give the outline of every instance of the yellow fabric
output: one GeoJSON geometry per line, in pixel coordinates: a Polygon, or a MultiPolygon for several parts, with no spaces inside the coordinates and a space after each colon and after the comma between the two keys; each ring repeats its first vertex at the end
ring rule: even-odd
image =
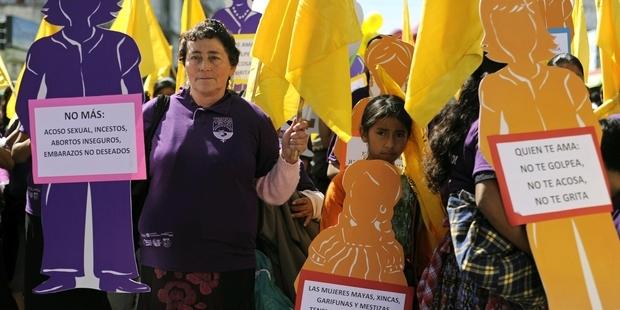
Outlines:
{"type": "Polygon", "coordinates": [[[480,18],[478,1],[431,0],[425,2],[415,48],[407,90],[407,95],[405,108],[419,126],[426,126],[429,122],[458,90],[462,84],[479,65],[482,59],[482,53],[481,42],[483,34],[480,18]]]}
{"type": "MultiPolygon", "coordinates": [[[[184,0],[182,8],[181,17],[181,25],[180,29],[181,33],[182,33],[190,29],[200,22],[206,19],[205,13],[199,0],[184,0]]],[[[176,81],[176,89],[178,89],[185,84],[186,78],[185,69],[183,64],[179,62],[177,70],[176,81]]]]}
{"type": "Polygon", "coordinates": [[[348,141],[351,136],[351,101],[350,80],[348,56],[348,44],[361,40],[361,33],[354,7],[354,0],[327,1],[313,0],[300,0],[297,11],[290,48],[291,53],[288,60],[286,78],[329,128],[343,140],[348,141]]]}
{"type": "Polygon", "coordinates": [[[424,222],[428,231],[431,246],[435,247],[447,231],[443,224],[445,216],[440,197],[432,193],[426,185],[422,164],[423,155],[426,151],[425,128],[430,121],[445,105],[482,61],[482,51],[481,44],[483,33],[480,18],[478,1],[463,1],[436,0],[425,2],[414,53],[407,88],[405,107],[414,120],[411,137],[404,153],[406,174],[415,182],[424,222]]]}
{"type": "Polygon", "coordinates": [[[404,151],[405,168],[405,172],[408,177],[412,179],[416,186],[416,193],[420,206],[423,221],[427,231],[428,242],[432,249],[436,248],[441,240],[446,236],[447,228],[443,226],[444,217],[446,217],[440,196],[431,192],[427,185],[424,175],[424,171],[422,163],[423,159],[423,154],[427,151],[425,137],[426,133],[423,127],[419,126],[418,123],[414,122],[411,135],[404,151]]]}
{"type": "MultiPolygon", "coordinates": [[[[15,88],[13,94],[10,98],[7,104],[7,117],[11,119],[16,118],[15,108],[17,95],[19,91],[20,82],[25,70],[25,66],[23,66],[18,76],[17,83],[15,84],[15,88]]],[[[42,19],[34,41],[44,37],[49,36],[57,32],[62,28],[58,26],[50,24],[46,21],[42,19]]]]}
{"type": "Polygon", "coordinates": [[[583,4],[583,0],[574,0],[574,3],[572,12],[572,16],[574,28],[574,33],[571,45],[571,53],[577,57],[581,61],[584,71],[584,78],[586,83],[588,82],[589,70],[589,46],[587,32],[587,27],[585,14],[583,4]]]}
{"type": "MultiPolygon", "coordinates": [[[[172,50],[156,18],[148,0],[124,0],[120,12],[109,29],[124,33],[132,37],[138,46],[141,55],[140,70],[142,78],[149,75],[157,76],[161,74],[166,77],[172,65],[172,50]]],[[[152,77],[149,84],[154,85],[157,79],[152,77]]],[[[145,82],[145,90],[149,92],[153,91],[148,86],[145,82]]]]}
{"type": "Polygon", "coordinates": [[[413,36],[411,32],[410,20],[409,11],[408,0],[403,0],[403,18],[402,37],[402,41],[409,44],[414,45],[414,40],[413,36]]]}
{"type": "Polygon", "coordinates": [[[248,95],[246,99],[254,102],[259,106],[271,117],[274,127],[279,128],[288,120],[295,116],[300,98],[297,92],[285,78],[287,62],[289,57],[290,45],[298,2],[297,0],[270,0],[258,26],[251,54],[261,62],[252,61],[257,74],[250,74],[250,80],[248,84],[248,95]]]}
{"type": "Polygon", "coordinates": [[[620,92],[615,98],[609,99],[605,101],[598,107],[593,111],[594,114],[597,119],[603,119],[607,118],[608,115],[615,114],[619,113],[620,99],[620,92]]]}
{"type": "Polygon", "coordinates": [[[405,98],[405,94],[401,88],[391,77],[381,65],[376,65],[376,73],[375,79],[381,90],[381,94],[385,94],[394,95],[404,99],[405,98]]]}
{"type": "MultiPolygon", "coordinates": [[[[604,102],[611,99],[617,98],[620,93],[620,3],[616,0],[596,0],[598,12],[598,45],[600,49],[600,55],[603,86],[602,84],[603,98],[604,102]]],[[[615,106],[607,114],[611,114],[620,112],[620,106],[615,99],[615,106]]]]}
{"type": "Polygon", "coordinates": [[[0,57],[0,88],[4,88],[8,87],[12,89],[13,89],[13,86],[12,81],[8,73],[7,69],[1,56],[0,57]]]}

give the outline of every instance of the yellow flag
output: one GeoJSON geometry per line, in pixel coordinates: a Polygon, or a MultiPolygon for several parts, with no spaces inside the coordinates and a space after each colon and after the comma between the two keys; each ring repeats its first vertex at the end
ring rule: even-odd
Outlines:
{"type": "MultiPolygon", "coordinates": [[[[205,20],[206,18],[205,14],[200,1],[198,0],[184,0],[182,8],[181,17],[181,25],[180,29],[182,33],[190,29],[200,22],[205,20]]],[[[178,89],[184,84],[186,79],[184,65],[179,62],[178,66],[176,78],[176,89],[178,89]]]]}
{"type": "Polygon", "coordinates": [[[574,30],[573,39],[571,43],[571,53],[577,57],[581,61],[584,71],[584,78],[586,83],[588,82],[589,70],[589,46],[587,32],[587,27],[585,14],[583,4],[583,0],[574,0],[572,15],[574,30]]]}
{"type": "Polygon", "coordinates": [[[403,0],[403,16],[402,37],[402,41],[409,44],[414,45],[414,39],[411,30],[409,11],[408,0],[403,0]]]}
{"type": "Polygon", "coordinates": [[[481,42],[483,34],[479,11],[479,1],[431,0],[425,1],[408,83],[405,107],[416,123],[423,127],[434,117],[457,91],[463,83],[480,64],[482,60],[482,53],[481,42]]]}
{"type": "Polygon", "coordinates": [[[300,0],[298,6],[288,60],[286,78],[329,128],[343,140],[348,141],[351,136],[351,98],[348,53],[348,44],[361,40],[361,31],[355,11],[353,0],[326,1],[314,0],[300,0]]]}
{"type": "MultiPolygon", "coordinates": [[[[19,93],[19,89],[21,80],[25,70],[25,64],[21,70],[18,77],[13,94],[7,104],[7,118],[13,119],[16,115],[15,110],[17,94],[19,93]]],[[[61,27],[55,25],[49,24],[46,20],[42,19],[34,41],[44,37],[49,36],[59,31],[61,27]]]]}
{"type": "Polygon", "coordinates": [[[609,113],[616,113],[620,112],[620,104],[617,99],[620,95],[620,3],[616,0],[596,0],[598,12],[598,45],[600,49],[600,53],[601,67],[603,83],[602,87],[603,95],[603,101],[606,102],[609,100],[616,99],[611,102],[616,106],[610,110],[609,113]]]}
{"type": "Polygon", "coordinates": [[[4,88],[8,87],[12,89],[13,91],[13,86],[12,81],[8,73],[8,71],[1,56],[0,57],[0,88],[4,88]]]}
{"type": "Polygon", "coordinates": [[[414,120],[411,138],[404,152],[406,173],[415,182],[424,222],[431,246],[436,246],[441,238],[445,237],[446,229],[442,226],[445,216],[440,197],[429,190],[423,176],[422,158],[427,149],[424,139],[426,125],[445,105],[482,61],[482,51],[481,44],[483,33],[480,17],[478,1],[464,1],[434,0],[425,2],[407,87],[405,107],[414,120]]]}
{"type": "Polygon", "coordinates": [[[110,28],[112,30],[121,32],[126,34],[133,38],[137,45],[141,55],[140,70],[142,77],[153,75],[157,76],[160,71],[165,72],[171,68],[172,50],[155,16],[148,0],[124,0],[117,17],[110,28]]]}
{"type": "Polygon", "coordinates": [[[394,80],[386,71],[381,65],[376,65],[376,72],[375,79],[380,88],[382,94],[388,94],[400,97],[400,98],[404,98],[405,94],[401,88],[394,80]]]}
{"type": "Polygon", "coordinates": [[[259,60],[260,64],[253,60],[253,66],[257,73],[250,75],[246,98],[254,102],[259,106],[271,117],[274,127],[278,128],[295,115],[299,101],[299,95],[285,78],[291,40],[298,0],[270,0],[267,5],[258,27],[251,53],[253,57],[259,60]]]}

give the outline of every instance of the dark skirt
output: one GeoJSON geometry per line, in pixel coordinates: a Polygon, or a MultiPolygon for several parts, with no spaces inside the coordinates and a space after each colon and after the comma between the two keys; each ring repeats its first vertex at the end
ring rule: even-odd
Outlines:
{"type": "Polygon", "coordinates": [[[503,299],[501,297],[489,294],[489,291],[481,288],[476,285],[474,280],[470,278],[459,269],[452,244],[452,240],[448,234],[436,249],[430,263],[424,271],[417,288],[417,299],[419,309],[424,310],[437,309],[442,310],[461,309],[484,310],[494,310],[519,309],[519,307],[513,307],[503,299]]]}
{"type": "Polygon", "coordinates": [[[143,283],[148,284],[151,288],[151,292],[139,295],[138,310],[171,310],[210,309],[254,309],[254,280],[255,270],[251,269],[223,272],[176,272],[141,266],[141,279],[143,283]]]}

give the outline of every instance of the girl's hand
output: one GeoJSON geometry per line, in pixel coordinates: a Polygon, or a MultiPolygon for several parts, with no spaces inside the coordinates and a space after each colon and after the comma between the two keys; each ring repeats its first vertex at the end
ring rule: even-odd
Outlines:
{"type": "Polygon", "coordinates": [[[291,203],[291,210],[293,211],[292,216],[294,218],[305,218],[304,223],[304,227],[308,225],[312,219],[314,213],[312,203],[310,199],[306,197],[302,197],[295,200],[291,203]]]}
{"type": "Polygon", "coordinates": [[[295,119],[292,124],[284,133],[282,140],[282,156],[288,163],[292,164],[296,163],[299,158],[299,155],[307,149],[308,140],[309,136],[306,132],[308,126],[306,121],[299,122],[295,119]]]}

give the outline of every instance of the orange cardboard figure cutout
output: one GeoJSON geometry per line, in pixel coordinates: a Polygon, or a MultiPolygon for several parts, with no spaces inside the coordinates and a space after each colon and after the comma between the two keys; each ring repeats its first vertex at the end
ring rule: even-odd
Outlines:
{"type": "Polygon", "coordinates": [[[337,224],[322,231],[312,242],[308,251],[308,258],[301,269],[405,286],[408,286],[403,272],[404,262],[404,255],[402,247],[396,239],[391,224],[394,206],[400,197],[401,193],[400,176],[394,166],[382,160],[360,160],[348,167],[343,178],[343,184],[346,194],[342,211],[339,216],[337,224]]]}
{"type": "MultiPolygon", "coordinates": [[[[480,148],[484,156],[492,164],[487,137],[491,135],[533,132],[590,126],[594,127],[600,140],[600,129],[591,109],[588,93],[581,80],[573,72],[543,65],[553,55],[550,50],[555,46],[548,32],[536,0],[482,0],[480,11],[485,34],[483,43],[490,59],[508,64],[505,68],[486,77],[480,84],[480,148]]],[[[615,233],[610,214],[597,214],[527,224],[529,243],[544,285],[550,307],[558,309],[619,309],[620,303],[617,293],[620,286],[620,271],[617,266],[620,261],[620,243],[615,233]]]]}
{"type": "Polygon", "coordinates": [[[557,28],[568,28],[570,31],[570,36],[572,37],[574,30],[572,18],[572,12],[573,6],[570,0],[539,0],[539,6],[544,17],[546,29],[557,28]]]}

